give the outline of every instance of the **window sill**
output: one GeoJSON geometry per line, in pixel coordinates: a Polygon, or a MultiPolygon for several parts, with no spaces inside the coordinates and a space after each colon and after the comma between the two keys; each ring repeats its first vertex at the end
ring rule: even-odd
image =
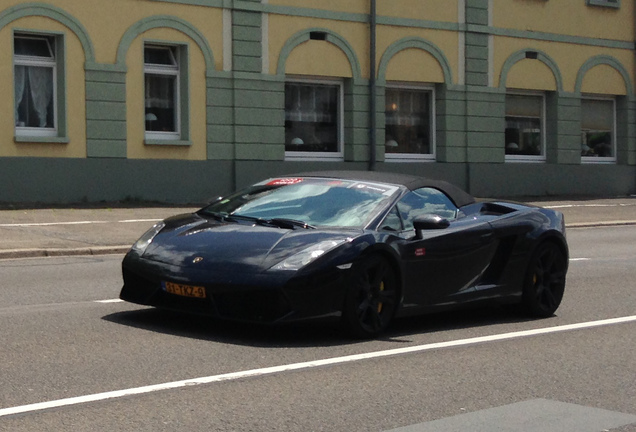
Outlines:
{"type": "Polygon", "coordinates": [[[341,162],[339,161],[344,161],[344,156],[341,152],[335,153],[315,152],[285,152],[285,161],[323,161],[327,162],[334,161],[341,162]]]}
{"type": "Polygon", "coordinates": [[[432,154],[396,154],[398,153],[389,154],[385,153],[385,162],[390,163],[413,163],[432,162],[436,162],[436,157],[432,154]]]}
{"type": "Polygon", "coordinates": [[[158,146],[192,146],[192,141],[188,140],[181,140],[161,139],[145,139],[144,142],[145,145],[158,146]]]}
{"type": "Polygon", "coordinates": [[[587,5],[591,6],[595,6],[612,8],[616,8],[616,9],[620,8],[620,0],[616,1],[600,0],[587,0],[587,5]]]}
{"type": "Polygon", "coordinates": [[[42,143],[63,144],[68,144],[71,140],[67,137],[42,136],[23,136],[14,136],[14,142],[19,143],[42,143]]]}
{"type": "Polygon", "coordinates": [[[546,159],[545,156],[526,156],[518,155],[520,156],[510,155],[505,155],[505,163],[546,163],[546,159]]]}
{"type": "Polygon", "coordinates": [[[581,164],[615,164],[617,163],[616,158],[610,157],[587,157],[583,156],[582,158],[581,156],[581,164]]]}

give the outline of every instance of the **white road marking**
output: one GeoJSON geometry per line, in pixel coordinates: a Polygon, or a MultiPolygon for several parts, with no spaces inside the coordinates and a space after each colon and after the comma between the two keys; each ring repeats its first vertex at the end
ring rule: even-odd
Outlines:
{"type": "Polygon", "coordinates": [[[599,204],[565,204],[549,206],[541,206],[541,207],[549,209],[569,208],[586,207],[626,207],[635,206],[636,204],[632,203],[605,204],[599,204]]]}
{"type": "Polygon", "coordinates": [[[49,226],[76,225],[104,224],[113,223],[129,223],[152,222],[157,222],[162,219],[132,219],[130,220],[108,221],[83,221],[61,222],[54,222],[32,223],[1,224],[0,223],[0,227],[4,228],[19,227],[26,227],[49,226]]]}
{"type": "Polygon", "coordinates": [[[114,303],[123,302],[123,300],[116,298],[118,299],[113,299],[99,300],[93,301],[96,303],[105,303],[103,304],[110,303],[114,303]]]}
{"type": "Polygon", "coordinates": [[[132,219],[130,220],[121,220],[116,222],[121,223],[130,223],[149,222],[157,222],[163,220],[161,219],[132,219]]]}
{"type": "Polygon", "coordinates": [[[167,390],[212,383],[269,375],[278,373],[354,362],[371,359],[428,351],[438,349],[462,346],[534,336],[632,322],[636,322],[636,315],[610,319],[521,331],[443,342],[422,345],[325,359],[257,369],[222,374],[121,390],[93,394],[19,406],[0,409],[0,417],[44,410],[136,395],[145,394],[167,390]]]}
{"type": "Polygon", "coordinates": [[[45,226],[68,225],[80,225],[99,224],[103,224],[110,223],[107,221],[74,221],[72,222],[58,222],[36,223],[29,223],[7,224],[0,224],[0,227],[24,227],[45,226]]]}
{"type": "Polygon", "coordinates": [[[588,261],[591,259],[589,258],[570,258],[569,260],[570,262],[575,261],[588,261]]]}

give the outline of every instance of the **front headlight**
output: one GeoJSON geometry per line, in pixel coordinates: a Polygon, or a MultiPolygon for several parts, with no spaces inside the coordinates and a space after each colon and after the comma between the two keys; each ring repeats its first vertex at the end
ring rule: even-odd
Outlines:
{"type": "Polygon", "coordinates": [[[270,269],[274,270],[298,270],[312,262],[324,254],[339,246],[347,241],[346,239],[339,239],[337,240],[328,240],[322,241],[303,250],[287,258],[281,262],[275,265],[270,269]]]}
{"type": "Polygon", "coordinates": [[[132,247],[132,249],[142,254],[150,244],[158,233],[165,227],[165,222],[159,222],[151,228],[138,239],[132,247]]]}

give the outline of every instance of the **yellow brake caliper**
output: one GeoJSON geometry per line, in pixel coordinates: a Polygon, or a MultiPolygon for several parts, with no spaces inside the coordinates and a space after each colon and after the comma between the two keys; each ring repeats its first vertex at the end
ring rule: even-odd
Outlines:
{"type": "MultiPolygon", "coordinates": [[[[381,313],[383,307],[383,303],[381,302],[378,303],[377,312],[380,313],[381,313]]],[[[384,285],[384,281],[381,281],[380,288],[379,288],[381,292],[384,291],[385,286],[384,285]]]]}

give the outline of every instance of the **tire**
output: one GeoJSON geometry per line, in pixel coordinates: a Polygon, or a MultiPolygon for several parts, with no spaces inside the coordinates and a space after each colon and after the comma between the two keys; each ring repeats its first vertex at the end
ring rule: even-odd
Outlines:
{"type": "Polygon", "coordinates": [[[393,318],[398,302],[398,286],[395,272],[387,260],[378,255],[370,255],[354,267],[352,271],[351,285],[346,296],[343,312],[343,323],[347,331],[353,336],[359,338],[371,338],[376,337],[388,327],[393,318]]]}
{"type": "Polygon", "coordinates": [[[558,245],[550,241],[540,244],[533,254],[528,266],[525,277],[522,298],[522,304],[526,312],[535,317],[551,317],[559,306],[564,294],[567,266],[567,258],[558,245]]]}

